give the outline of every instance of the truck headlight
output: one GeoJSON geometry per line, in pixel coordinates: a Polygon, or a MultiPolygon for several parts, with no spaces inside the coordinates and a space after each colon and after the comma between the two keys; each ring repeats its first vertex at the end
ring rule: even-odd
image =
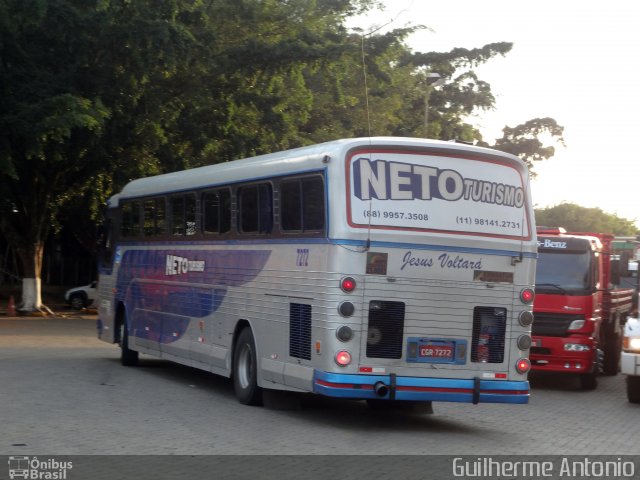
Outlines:
{"type": "Polygon", "coordinates": [[[623,337],[623,350],[624,350],[628,352],[633,352],[640,353],[640,337],[623,337]]]}
{"type": "Polygon", "coordinates": [[[571,331],[578,330],[584,327],[585,323],[585,319],[576,319],[572,321],[567,329],[567,330],[571,331]]]}

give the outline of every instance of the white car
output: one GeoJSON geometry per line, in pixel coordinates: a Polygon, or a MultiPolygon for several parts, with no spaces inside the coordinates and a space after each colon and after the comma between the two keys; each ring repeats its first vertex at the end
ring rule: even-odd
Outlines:
{"type": "Polygon", "coordinates": [[[97,281],[93,281],[88,285],[73,288],[65,292],[65,300],[74,310],[80,310],[93,304],[97,298],[97,281]]]}
{"type": "Polygon", "coordinates": [[[627,394],[629,402],[636,403],[640,403],[640,318],[630,318],[626,322],[623,341],[623,351],[621,355],[621,372],[627,375],[627,394]]]}

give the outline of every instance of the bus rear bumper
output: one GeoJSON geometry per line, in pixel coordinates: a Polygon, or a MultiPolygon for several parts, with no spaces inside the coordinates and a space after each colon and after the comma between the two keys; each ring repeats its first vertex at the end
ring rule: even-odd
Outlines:
{"type": "Polygon", "coordinates": [[[369,375],[328,373],[316,370],[314,374],[314,393],[332,397],[359,399],[373,399],[409,401],[442,401],[449,402],[526,404],[529,400],[529,381],[521,381],[433,378],[409,377],[389,375],[369,375]]]}

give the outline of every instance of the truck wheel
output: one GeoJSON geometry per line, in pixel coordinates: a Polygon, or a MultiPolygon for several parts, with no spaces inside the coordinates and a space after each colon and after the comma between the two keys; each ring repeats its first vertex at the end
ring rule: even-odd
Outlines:
{"type": "Polygon", "coordinates": [[[628,375],[626,381],[627,379],[627,393],[628,401],[632,403],[640,403],[640,376],[634,376],[628,375]]]}
{"type": "Polygon", "coordinates": [[[262,389],[257,384],[257,354],[253,335],[251,329],[247,327],[241,331],[234,350],[233,359],[233,375],[234,391],[239,402],[246,405],[262,405],[262,389]]]}
{"type": "Polygon", "coordinates": [[[582,390],[588,391],[596,389],[598,385],[597,372],[590,373],[580,374],[580,385],[582,390]]]}
{"type": "Polygon", "coordinates": [[[134,366],[138,364],[139,356],[138,352],[133,350],[129,349],[128,344],[128,331],[126,319],[123,319],[120,323],[119,333],[119,337],[121,350],[121,364],[125,366],[134,366]]]}
{"type": "Polygon", "coordinates": [[[614,376],[618,374],[620,367],[620,363],[622,344],[622,335],[618,332],[613,332],[608,334],[605,340],[604,349],[603,372],[605,375],[614,376]]]}

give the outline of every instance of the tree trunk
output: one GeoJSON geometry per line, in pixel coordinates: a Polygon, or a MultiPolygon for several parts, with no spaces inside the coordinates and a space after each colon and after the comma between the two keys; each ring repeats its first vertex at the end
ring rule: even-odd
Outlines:
{"type": "Polygon", "coordinates": [[[18,248],[17,252],[22,264],[23,270],[22,293],[22,301],[17,310],[24,312],[32,312],[42,310],[41,282],[41,276],[44,248],[44,241],[18,248]]]}

